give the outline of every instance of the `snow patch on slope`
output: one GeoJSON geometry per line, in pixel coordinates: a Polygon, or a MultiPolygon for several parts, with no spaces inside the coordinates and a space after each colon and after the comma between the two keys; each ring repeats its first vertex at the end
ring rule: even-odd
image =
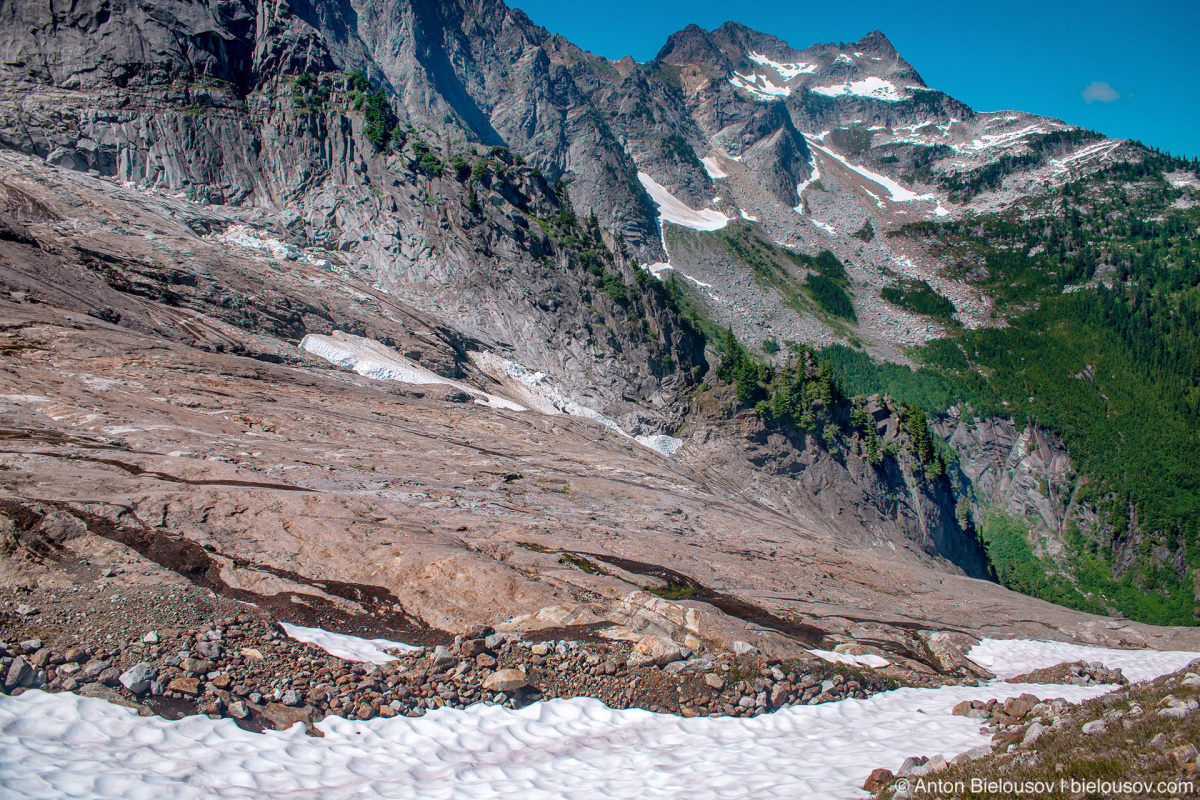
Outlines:
{"type": "Polygon", "coordinates": [[[470,394],[476,403],[494,408],[521,411],[526,410],[523,406],[438,375],[374,340],[336,331],[330,336],[312,334],[306,335],[299,345],[300,349],[369,378],[412,384],[435,384],[448,385],[470,394]]]}
{"type": "Polygon", "coordinates": [[[832,151],[814,144],[812,146],[823,154],[835,159],[846,167],[880,186],[888,191],[890,198],[893,202],[903,202],[934,199],[933,194],[919,195],[902,186],[892,179],[869,170],[863,167],[853,164],[832,151]]]}
{"type": "Polygon", "coordinates": [[[265,236],[260,232],[244,224],[232,225],[221,232],[203,236],[205,240],[251,249],[268,254],[278,260],[294,261],[298,260],[318,266],[327,266],[327,261],[314,258],[299,248],[276,238],[265,236]]]}
{"type": "Polygon", "coordinates": [[[281,623],[282,627],[289,637],[295,640],[312,644],[339,658],[350,661],[383,665],[397,659],[384,650],[397,650],[403,652],[411,652],[420,648],[406,644],[383,639],[366,639],[348,635],[329,632],[321,629],[281,623]]]}
{"type": "Polygon", "coordinates": [[[670,456],[682,446],[682,440],[664,435],[647,435],[631,436],[614,420],[571,399],[556,387],[545,373],[532,371],[517,363],[488,352],[471,352],[472,360],[484,371],[500,379],[508,378],[507,384],[515,389],[530,407],[547,414],[559,413],[593,419],[622,436],[633,439],[641,444],[666,456],[670,456]]]}
{"type": "Polygon", "coordinates": [[[700,231],[714,231],[724,228],[730,221],[728,217],[716,210],[706,209],[698,211],[691,208],[673,196],[667,189],[656,182],[647,173],[639,172],[638,177],[644,188],[658,207],[660,222],[669,222],[700,231]]]}
{"type": "Polygon", "coordinates": [[[661,280],[663,273],[669,270],[674,272],[699,286],[707,288],[712,288],[712,284],[703,282],[685,273],[668,263],[662,262],[658,262],[645,268],[661,280]]]}
{"type": "Polygon", "coordinates": [[[890,82],[874,76],[870,76],[862,80],[832,86],[814,87],[812,92],[832,97],[845,96],[862,96],[892,102],[901,101],[907,99],[907,95],[890,82]]]}
{"type": "Polygon", "coordinates": [[[772,68],[785,80],[789,80],[801,74],[816,72],[817,65],[805,62],[795,63],[785,63],[777,62],[755,52],[751,52],[746,55],[748,59],[758,64],[772,68]]]}
{"type": "Polygon", "coordinates": [[[811,184],[820,179],[820,172],[815,153],[814,151],[810,150],[810,158],[812,170],[810,176],[796,187],[796,193],[801,202],[792,210],[804,216],[803,193],[811,184]]]}
{"type": "Polygon", "coordinates": [[[1014,677],[1038,669],[1072,661],[1101,662],[1110,669],[1120,668],[1129,680],[1134,682],[1151,680],[1159,676],[1180,670],[1200,655],[1196,653],[1183,651],[1121,650],[1067,643],[1026,640],[1001,640],[985,639],[967,654],[971,660],[988,669],[1002,679],[1014,677]]]}
{"type": "Polygon", "coordinates": [[[707,156],[700,160],[711,179],[721,179],[729,176],[724,172],[716,158],[711,156],[707,156]]]}
{"type": "Polygon", "coordinates": [[[755,74],[745,75],[735,72],[729,82],[736,87],[750,92],[761,98],[770,100],[780,97],[785,97],[791,95],[791,89],[785,86],[777,86],[765,76],[755,74]]]}
{"type": "MultiPolygon", "coordinates": [[[[895,769],[912,753],[951,757],[991,742],[975,720],[952,715],[954,705],[964,700],[1046,693],[1045,685],[1000,684],[893,690],[867,698],[788,708],[753,718],[686,718],[634,709],[613,711],[594,699],[551,700],[516,710],[478,704],[467,709],[436,709],[421,717],[352,721],[334,715],[316,724],[324,737],[309,737],[301,723],[284,732],[249,733],[229,720],[193,715],[177,721],[139,716],[135,710],[93,698],[31,690],[17,697],[0,696],[0,781],[6,797],[172,799],[287,797],[297,800],[358,798],[447,797],[595,800],[634,797],[709,800],[734,796],[746,800],[788,797],[830,800],[863,797],[860,787],[873,766],[895,769]]],[[[1199,654],[1109,650],[1051,643],[984,640],[969,655],[1002,676],[1081,657],[1121,667],[1130,678],[1145,679],[1176,670],[1199,654]]],[[[1111,686],[1055,686],[1052,693],[1076,703],[1111,691],[1111,686]]]]}
{"type": "Polygon", "coordinates": [[[853,655],[824,650],[813,649],[808,651],[829,663],[841,663],[853,666],[859,666],[877,669],[881,669],[888,666],[891,662],[879,656],[871,654],[853,655]]]}

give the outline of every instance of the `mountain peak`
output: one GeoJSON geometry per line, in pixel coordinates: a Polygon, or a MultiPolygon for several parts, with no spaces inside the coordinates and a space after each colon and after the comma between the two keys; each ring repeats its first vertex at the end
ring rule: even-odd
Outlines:
{"type": "Polygon", "coordinates": [[[857,51],[873,55],[885,57],[895,57],[900,56],[898,52],[885,34],[879,30],[874,30],[864,36],[852,45],[857,51]]]}

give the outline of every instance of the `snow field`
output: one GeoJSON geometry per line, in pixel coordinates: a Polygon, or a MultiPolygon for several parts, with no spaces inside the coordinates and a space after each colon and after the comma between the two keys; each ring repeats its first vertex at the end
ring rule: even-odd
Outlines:
{"type": "Polygon", "coordinates": [[[649,265],[645,268],[661,280],[664,280],[663,275],[666,271],[671,270],[695,284],[702,287],[711,288],[712,284],[703,282],[686,274],[672,266],[671,264],[663,262],[659,262],[649,265]]]}
{"type": "Polygon", "coordinates": [[[711,179],[722,179],[728,177],[727,173],[721,168],[720,164],[716,158],[712,156],[707,156],[700,160],[711,179]]]}
{"type": "Polygon", "coordinates": [[[440,376],[410,360],[382,344],[371,339],[336,331],[331,336],[307,334],[298,347],[339,366],[350,369],[360,375],[373,379],[425,385],[437,384],[452,386],[473,396],[476,403],[499,409],[526,411],[524,407],[512,402],[440,376]]]}
{"type": "Polygon", "coordinates": [[[1068,643],[1021,640],[1001,640],[985,639],[970,651],[969,657],[1001,678],[1010,678],[1041,668],[1072,661],[1101,662],[1109,669],[1121,668],[1128,679],[1135,682],[1148,680],[1180,670],[1199,657],[1200,653],[1181,651],[1121,650],[1068,643]]]}
{"type": "Polygon", "coordinates": [[[656,182],[648,174],[639,172],[638,177],[644,188],[658,207],[660,222],[665,221],[700,231],[714,231],[724,228],[730,219],[719,211],[708,209],[697,211],[692,209],[672,195],[667,189],[656,182]]]}
{"type": "Polygon", "coordinates": [[[329,632],[321,629],[281,623],[281,627],[290,638],[317,646],[334,656],[345,660],[382,665],[395,660],[395,656],[389,654],[383,649],[391,649],[408,652],[419,649],[410,645],[383,639],[366,639],[348,635],[329,632]]]}
{"type": "Polygon", "coordinates": [[[772,68],[786,81],[805,73],[812,73],[816,71],[818,65],[805,62],[797,63],[783,63],[777,62],[755,52],[751,52],[747,54],[748,59],[758,64],[772,68]]]}
{"type": "Polygon", "coordinates": [[[810,147],[836,160],[846,167],[878,185],[889,193],[890,199],[894,202],[903,202],[935,199],[933,195],[918,195],[890,178],[849,162],[834,152],[814,143],[810,140],[810,147]]]}
{"type": "Polygon", "coordinates": [[[881,669],[888,666],[891,662],[879,656],[871,654],[853,655],[817,649],[810,649],[809,652],[830,663],[840,663],[877,669],[881,669]]]}
{"type": "MultiPolygon", "coordinates": [[[[584,800],[633,797],[708,800],[795,797],[834,800],[864,797],[859,786],[874,766],[896,769],[906,756],[944,754],[947,758],[989,742],[976,720],[953,716],[950,709],[961,700],[1013,697],[1023,692],[1078,701],[1105,693],[1112,687],[1051,686],[995,683],[979,687],[951,686],[934,689],[905,689],[815,706],[794,706],[754,718],[685,718],[636,710],[613,710],[592,699],[554,700],[514,710],[480,704],[464,710],[436,709],[421,717],[352,721],[333,716],[317,724],[324,738],[307,737],[301,724],[282,732],[248,733],[229,721],[193,716],[177,721],[138,716],[134,710],[93,698],[29,691],[17,697],[0,697],[0,782],[6,797],[223,798],[291,797],[295,800],[355,798],[564,798],[584,800]]],[[[1070,660],[1098,660],[1123,669],[1133,679],[1145,679],[1179,669],[1200,654],[1116,650],[1057,643],[985,640],[971,651],[972,658],[1003,676],[1070,660]]]]}
{"type": "MultiPolygon", "coordinates": [[[[892,102],[908,99],[906,94],[890,82],[874,76],[870,76],[865,79],[832,86],[815,87],[811,90],[815,93],[832,97],[836,97],[849,95],[867,97],[892,102]]],[[[838,57],[851,61],[848,57],[843,55],[838,57]]]]}
{"type": "MultiPolygon", "coordinates": [[[[522,405],[509,400],[439,376],[376,341],[336,331],[332,336],[309,334],[300,343],[299,348],[369,378],[415,384],[438,384],[452,386],[471,395],[477,404],[519,412],[532,409],[547,414],[563,413],[593,419],[623,436],[629,436],[614,420],[567,397],[551,384],[544,373],[533,372],[520,365],[489,353],[473,352],[471,357],[482,368],[510,378],[506,383],[527,405],[522,405]]],[[[672,455],[682,444],[682,440],[663,435],[640,435],[632,438],[644,446],[666,456],[672,455]]]]}
{"type": "Polygon", "coordinates": [[[523,391],[523,398],[528,400],[531,407],[546,414],[560,413],[592,419],[621,435],[633,439],[644,446],[666,456],[672,455],[683,444],[682,440],[666,435],[641,435],[632,437],[614,420],[599,412],[578,403],[568,397],[552,384],[545,373],[531,371],[521,365],[490,353],[472,352],[472,359],[484,370],[510,379],[510,386],[515,382],[518,391],[523,391]]]}
{"type": "Polygon", "coordinates": [[[750,92],[764,99],[773,99],[779,97],[785,97],[791,95],[791,89],[785,86],[777,86],[765,76],[755,74],[745,75],[735,72],[729,82],[736,87],[750,92]]]}

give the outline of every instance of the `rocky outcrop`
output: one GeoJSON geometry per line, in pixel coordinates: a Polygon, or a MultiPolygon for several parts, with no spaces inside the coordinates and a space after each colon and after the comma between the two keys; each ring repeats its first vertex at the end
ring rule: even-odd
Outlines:
{"type": "Polygon", "coordinates": [[[697,463],[707,463],[723,482],[739,485],[762,501],[797,518],[817,518],[842,529],[842,537],[859,547],[885,550],[901,559],[932,560],[941,568],[980,578],[988,577],[988,563],[968,519],[960,519],[956,509],[961,493],[944,474],[927,475],[911,451],[909,438],[896,409],[884,398],[872,397],[864,409],[878,436],[880,456],[871,456],[863,433],[854,429],[848,420],[850,401],[842,401],[827,411],[828,421],[808,429],[789,423],[768,423],[753,411],[739,410],[731,388],[717,384],[712,391],[696,394],[688,424],[697,463]]]}

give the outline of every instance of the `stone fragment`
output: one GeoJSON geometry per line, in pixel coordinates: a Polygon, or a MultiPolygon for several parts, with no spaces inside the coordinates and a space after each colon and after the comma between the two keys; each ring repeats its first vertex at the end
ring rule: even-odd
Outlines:
{"type": "Polygon", "coordinates": [[[1093,720],[1083,725],[1081,729],[1084,734],[1091,735],[1097,735],[1105,733],[1107,729],[1105,722],[1102,720],[1093,720]]]}
{"type": "Polygon", "coordinates": [[[463,636],[464,640],[482,640],[496,633],[495,629],[488,625],[476,625],[464,632],[463,636]]]}
{"type": "Polygon", "coordinates": [[[142,642],[148,644],[159,644],[159,634],[155,631],[150,631],[142,637],[142,642]]]}
{"type": "Polygon", "coordinates": [[[983,745],[964,752],[953,758],[950,763],[956,765],[975,760],[991,755],[992,751],[989,746],[983,745]]]}
{"type": "Polygon", "coordinates": [[[4,680],[4,687],[10,691],[23,685],[33,676],[33,669],[22,656],[17,656],[13,660],[9,667],[4,680]]]}
{"type": "Polygon", "coordinates": [[[482,638],[478,639],[469,639],[464,641],[460,649],[462,657],[467,658],[473,658],[483,653],[487,648],[482,638]]]}
{"type": "Polygon", "coordinates": [[[157,669],[147,662],[141,662],[120,675],[119,680],[124,687],[134,694],[143,694],[149,691],[153,680],[157,675],[157,669]]]}
{"type": "Polygon", "coordinates": [[[83,676],[94,679],[110,666],[109,660],[97,659],[88,662],[84,667],[82,671],[83,676]]]}
{"type": "Polygon", "coordinates": [[[517,669],[502,669],[495,672],[484,681],[483,686],[484,690],[499,692],[510,692],[529,686],[525,673],[517,669]]]}
{"type": "Polygon", "coordinates": [[[267,726],[275,730],[288,730],[297,722],[303,723],[309,729],[310,733],[314,730],[311,725],[315,710],[308,706],[291,707],[276,703],[269,703],[257,709],[257,712],[267,726]]]}
{"type": "Polygon", "coordinates": [[[190,696],[195,696],[199,694],[199,679],[192,677],[177,678],[169,682],[166,688],[169,691],[176,692],[190,696]]]}
{"type": "Polygon", "coordinates": [[[1198,752],[1196,745],[1188,744],[1179,746],[1168,751],[1168,756],[1172,761],[1177,769],[1183,769],[1190,762],[1195,762],[1197,758],[1198,752]]]}
{"type": "Polygon", "coordinates": [[[883,788],[891,783],[895,777],[890,770],[883,768],[877,768],[872,770],[862,787],[866,791],[873,793],[883,788]]]}
{"type": "Polygon", "coordinates": [[[670,638],[659,636],[644,636],[634,646],[628,660],[629,667],[652,666],[663,666],[669,663],[680,660],[683,656],[678,645],[670,638]]]}
{"type": "Polygon", "coordinates": [[[1016,719],[1022,719],[1029,714],[1034,705],[1023,698],[1010,698],[1004,704],[1003,709],[1004,713],[1016,719]]]}
{"type": "Polygon", "coordinates": [[[119,686],[122,672],[119,668],[111,667],[100,673],[97,677],[97,681],[105,686],[114,687],[119,686]]]}
{"type": "Polygon", "coordinates": [[[720,690],[724,688],[724,682],[720,677],[713,673],[707,673],[704,678],[706,685],[715,690],[720,690]]]}
{"type": "Polygon", "coordinates": [[[907,757],[895,775],[898,777],[912,777],[918,775],[917,770],[921,768],[928,762],[928,758],[923,756],[907,757]]]}
{"type": "Polygon", "coordinates": [[[207,673],[211,670],[211,663],[207,660],[191,658],[184,658],[179,665],[181,670],[190,675],[198,677],[207,673]]]}

